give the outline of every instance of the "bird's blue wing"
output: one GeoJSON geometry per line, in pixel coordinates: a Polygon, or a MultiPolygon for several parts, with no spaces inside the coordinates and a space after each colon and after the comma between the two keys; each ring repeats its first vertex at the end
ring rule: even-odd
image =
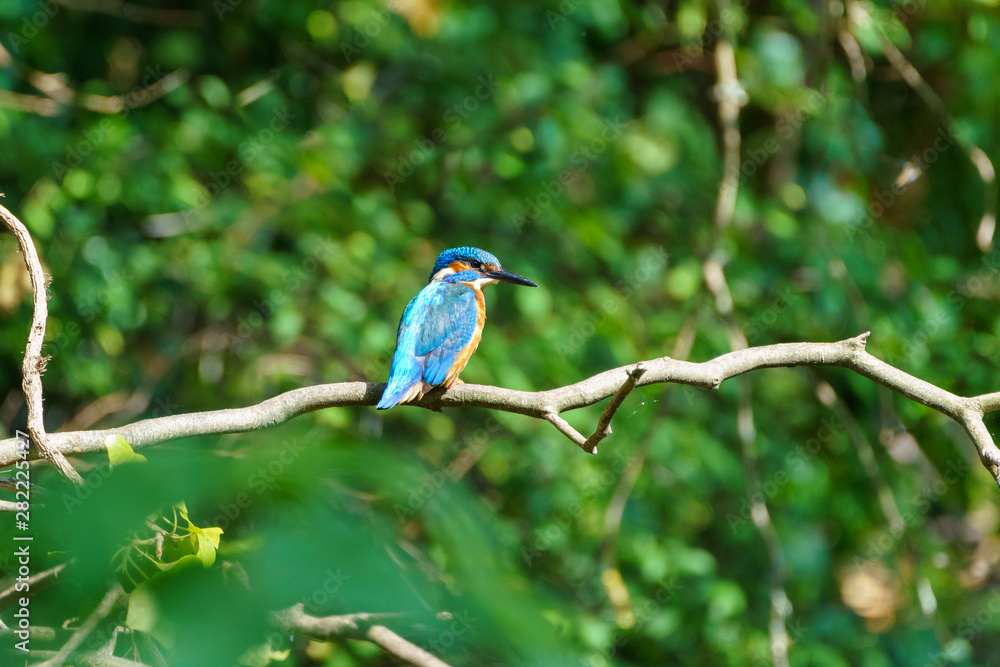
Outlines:
{"type": "Polygon", "coordinates": [[[444,383],[449,372],[463,350],[475,336],[478,314],[474,290],[466,286],[438,281],[428,285],[409,303],[403,313],[397,333],[397,347],[393,359],[388,385],[379,404],[379,408],[393,407],[419,381],[435,386],[444,383]]]}
{"type": "Polygon", "coordinates": [[[441,286],[434,291],[423,307],[420,317],[420,324],[416,333],[415,354],[419,357],[424,357],[423,381],[431,385],[438,385],[444,383],[449,372],[462,351],[472,340],[475,334],[478,314],[474,290],[463,285],[447,283],[435,283],[441,286]]]}

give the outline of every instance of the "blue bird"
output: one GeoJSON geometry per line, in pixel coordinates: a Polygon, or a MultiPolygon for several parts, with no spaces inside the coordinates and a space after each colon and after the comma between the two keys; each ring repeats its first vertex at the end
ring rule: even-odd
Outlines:
{"type": "Polygon", "coordinates": [[[436,386],[449,387],[460,381],[458,377],[478,347],[486,317],[482,286],[500,281],[535,287],[535,283],[502,267],[495,256],[478,248],[462,247],[443,251],[437,259],[428,284],[407,305],[400,320],[396,345],[387,386],[376,408],[387,409],[419,398],[436,386]]]}

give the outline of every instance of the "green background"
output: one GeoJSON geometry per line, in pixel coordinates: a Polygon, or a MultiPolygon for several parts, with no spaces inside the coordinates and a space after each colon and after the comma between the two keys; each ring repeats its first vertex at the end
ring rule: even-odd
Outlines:
{"type": "MultiPolygon", "coordinates": [[[[488,287],[489,323],[463,380],[529,391],[560,387],[613,367],[681,352],[700,362],[729,351],[734,325],[752,346],[789,341],[836,341],[872,330],[869,352],[961,396],[997,391],[999,255],[975,239],[993,184],[983,184],[968,147],[998,154],[1000,20],[994,0],[860,4],[869,21],[849,20],[844,4],[791,0],[745,3],[576,1],[325,3],[266,0],[76,5],[0,2],[0,40],[14,58],[0,68],[0,185],[6,206],[29,226],[51,279],[45,380],[47,428],[104,428],[148,417],[249,405],[295,387],[352,380],[385,381],[398,317],[445,247],[484,247],[540,288],[488,287]],[[720,231],[713,222],[724,162],[713,51],[724,34],[734,40],[738,77],[749,99],[740,116],[741,178],[732,225],[720,231]],[[885,56],[883,38],[898,46],[943,102],[939,109],[916,93],[885,56]],[[709,259],[724,264],[733,312],[721,315],[702,268],[709,259]],[[76,93],[35,109],[40,72],[76,93]],[[86,100],[131,93],[117,112],[94,112],[86,100]],[[857,45],[866,75],[854,77],[845,46],[857,45]],[[166,82],[170,90],[154,100],[142,87],[166,82]]],[[[118,548],[151,534],[143,520],[184,501],[196,526],[224,528],[215,565],[179,568],[143,583],[133,597],[133,635],[118,640],[118,655],[173,665],[285,664],[392,665],[369,643],[310,644],[272,631],[268,613],[302,601],[312,613],[391,612],[390,628],[454,665],[766,665],[773,604],[787,613],[791,665],[986,665],[1000,662],[999,493],[963,431],[945,417],[839,368],[759,371],[712,392],[658,384],[630,395],[596,457],[586,455],[545,422],[477,409],[329,409],[257,433],[184,439],[141,450],[149,461],[109,470],[104,455],[77,460],[87,490],[73,490],[44,465],[33,467],[34,571],[71,560],[58,582],[32,599],[32,622],[53,627],[90,613],[116,575],[118,548]],[[757,531],[750,514],[752,500],[766,500],[774,533],[757,531]],[[246,652],[267,642],[276,652],[253,663],[246,652]]],[[[0,234],[0,421],[7,437],[25,424],[19,372],[31,311],[30,290],[12,237],[0,234]]],[[[603,407],[599,405],[563,416],[589,434],[603,407]]],[[[109,637],[104,627],[84,645],[93,650],[109,637]]]]}

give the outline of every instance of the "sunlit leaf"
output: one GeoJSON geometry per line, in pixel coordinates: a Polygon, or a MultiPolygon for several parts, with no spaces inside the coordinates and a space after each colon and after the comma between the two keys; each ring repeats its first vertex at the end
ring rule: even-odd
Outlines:
{"type": "Polygon", "coordinates": [[[126,462],[145,462],[148,460],[143,455],[136,453],[128,442],[122,437],[118,435],[109,435],[105,440],[105,445],[107,449],[110,465],[114,467],[126,462]]]}

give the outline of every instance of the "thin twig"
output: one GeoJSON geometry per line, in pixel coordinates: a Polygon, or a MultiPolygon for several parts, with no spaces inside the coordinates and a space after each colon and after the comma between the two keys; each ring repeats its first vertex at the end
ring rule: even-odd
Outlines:
{"type": "Polygon", "coordinates": [[[44,456],[65,476],[78,484],[83,484],[83,480],[58,448],[50,446],[45,429],[43,417],[43,388],[41,379],[47,360],[42,354],[48,313],[47,304],[46,281],[37,251],[26,227],[4,207],[0,204],[0,217],[8,228],[14,233],[25,261],[30,277],[33,293],[33,317],[22,367],[22,385],[27,405],[27,428],[30,436],[44,456]]]}
{"type": "Polygon", "coordinates": [[[52,99],[35,95],[5,90],[0,90],[0,107],[6,108],[47,117],[57,116],[62,108],[60,104],[52,99]]]}
{"type": "MultiPolygon", "coordinates": [[[[635,622],[635,614],[631,606],[630,596],[619,568],[618,547],[624,511],[659,432],[651,428],[632,451],[604,513],[602,538],[600,548],[601,580],[610,601],[616,608],[620,626],[627,627],[628,621],[635,622]]],[[[690,353],[695,339],[697,313],[696,309],[687,316],[670,354],[671,358],[686,360],[690,353]]],[[[666,418],[670,411],[671,400],[678,394],[671,392],[664,397],[657,410],[654,420],[666,418]]]]}
{"type": "Polygon", "coordinates": [[[38,667],[61,667],[70,656],[96,628],[99,623],[107,616],[118,602],[126,596],[125,591],[117,582],[105,595],[101,602],[84,622],[74,633],[67,642],[55,655],[39,665],[38,667]]]}
{"type": "Polygon", "coordinates": [[[1000,410],[1000,392],[993,392],[976,397],[977,411],[984,413],[1000,410]]]}
{"type": "Polygon", "coordinates": [[[363,627],[369,625],[401,617],[400,613],[356,613],[319,617],[308,614],[304,611],[304,605],[300,603],[287,609],[274,613],[275,621],[282,626],[321,639],[361,633],[363,627]]]}
{"type": "MultiPolygon", "coordinates": [[[[94,651],[80,655],[77,659],[79,663],[91,667],[150,667],[144,663],[94,651]]],[[[41,658],[51,658],[58,653],[54,651],[50,651],[32,650],[30,656],[41,658]]]]}
{"type": "Polygon", "coordinates": [[[859,45],[853,34],[848,29],[838,30],[838,39],[844,52],[848,59],[850,65],[852,77],[856,83],[861,83],[867,78],[867,70],[863,54],[859,45]]]}
{"type": "Polygon", "coordinates": [[[365,635],[370,641],[400,659],[417,666],[424,667],[449,667],[449,665],[432,654],[408,641],[385,626],[379,625],[371,625],[365,635]]]}
{"type": "MultiPolygon", "coordinates": [[[[723,135],[724,157],[724,173],[717,200],[713,251],[702,267],[706,283],[715,298],[714,303],[719,316],[729,326],[731,349],[735,352],[747,349],[747,340],[733,319],[733,301],[724,270],[725,256],[721,250],[722,231],[730,227],[734,218],[739,187],[741,135],[739,129],[739,111],[748,98],[739,83],[734,50],[727,36],[715,48],[718,81],[716,88],[723,135]]],[[[784,551],[770,518],[766,503],[759,493],[760,478],[757,466],[756,431],[754,424],[749,379],[745,377],[739,384],[739,404],[737,416],[738,433],[742,448],[745,477],[753,504],[753,521],[767,549],[771,566],[771,611],[768,629],[772,663],[777,667],[788,667],[789,636],[785,622],[792,609],[783,585],[786,577],[784,551]]],[[[729,0],[718,0],[719,15],[731,10],[729,0]]]]}
{"type": "MultiPolygon", "coordinates": [[[[36,640],[48,642],[54,640],[57,634],[56,629],[48,626],[32,625],[27,628],[28,636],[31,640],[36,640]]],[[[2,626],[0,629],[0,638],[12,637],[16,635],[20,639],[20,628],[2,626]]],[[[36,657],[40,657],[38,652],[32,651],[32,655],[36,657]]]]}
{"type": "Polygon", "coordinates": [[[94,667],[150,667],[144,663],[124,658],[111,655],[107,655],[96,652],[93,652],[82,655],[80,659],[82,663],[94,667]]]}
{"type": "Polygon", "coordinates": [[[736,202],[740,171],[740,155],[741,137],[738,126],[740,108],[747,103],[747,94],[737,79],[735,56],[735,51],[729,39],[721,37],[714,50],[718,81],[715,90],[723,132],[724,157],[723,176],[715,214],[716,229],[727,228],[731,223],[736,202]]]}
{"type": "Polygon", "coordinates": [[[905,528],[905,522],[892,489],[879,468],[874,449],[851,411],[837,395],[832,386],[823,380],[817,383],[816,395],[822,403],[834,411],[838,418],[844,422],[846,432],[857,452],[860,461],[879,501],[879,505],[893,535],[901,534],[905,528]]]}
{"type": "Polygon", "coordinates": [[[47,581],[55,577],[67,566],[63,563],[28,577],[27,582],[12,580],[10,585],[0,593],[0,613],[11,606],[21,597],[37,593],[44,589],[51,582],[47,581]],[[24,588],[24,584],[27,585],[27,593],[24,588]]]}
{"type": "Polygon", "coordinates": [[[632,370],[628,372],[628,377],[612,398],[601,415],[594,433],[588,438],[582,446],[584,450],[596,454],[598,444],[606,437],[612,434],[611,421],[628,394],[635,388],[638,381],[646,371],[645,367],[640,363],[632,370]]]}
{"type": "Polygon", "coordinates": [[[561,432],[586,452],[592,454],[596,454],[596,448],[589,447],[588,440],[584,436],[565,420],[559,416],[556,412],[550,411],[543,414],[543,418],[551,423],[561,432]]]}
{"type": "MultiPolygon", "coordinates": [[[[838,418],[843,421],[849,440],[854,444],[861,462],[877,497],[890,534],[899,542],[906,540],[912,544],[915,540],[907,533],[907,523],[896,499],[894,492],[880,469],[871,443],[847,406],[841,401],[832,387],[824,381],[820,381],[817,385],[816,393],[823,404],[834,410],[838,418]]],[[[920,574],[917,579],[914,593],[921,603],[921,609],[934,625],[941,645],[947,645],[949,638],[944,635],[946,631],[936,617],[936,608],[926,604],[927,595],[933,596],[933,590],[927,576],[920,574]]]]}
{"type": "Polygon", "coordinates": [[[776,667],[789,667],[789,649],[791,642],[786,624],[787,619],[791,612],[791,605],[785,587],[787,577],[785,552],[770,515],[762,488],[758,463],[757,434],[754,422],[750,383],[747,377],[739,383],[739,405],[737,418],[738,426],[737,430],[743,451],[743,464],[751,507],[751,519],[765,545],[771,565],[770,582],[769,646],[772,664],[776,667]]]}
{"type": "Polygon", "coordinates": [[[301,603],[290,608],[274,614],[275,620],[282,627],[313,638],[325,640],[339,638],[363,639],[376,644],[395,657],[418,667],[450,667],[447,663],[402,637],[377,621],[400,616],[396,614],[378,614],[358,613],[345,615],[318,617],[306,614],[301,603]]]}
{"type": "MultiPolygon", "coordinates": [[[[90,93],[80,93],[67,85],[63,74],[47,73],[17,62],[17,69],[24,73],[25,80],[45,96],[40,96],[0,90],[0,106],[45,116],[56,116],[74,105],[103,114],[114,114],[147,105],[186,83],[191,73],[185,69],[179,69],[160,76],[151,83],[122,95],[107,96],[90,93]]],[[[16,61],[4,46],[0,44],[0,68],[10,67],[16,61]]]]}

